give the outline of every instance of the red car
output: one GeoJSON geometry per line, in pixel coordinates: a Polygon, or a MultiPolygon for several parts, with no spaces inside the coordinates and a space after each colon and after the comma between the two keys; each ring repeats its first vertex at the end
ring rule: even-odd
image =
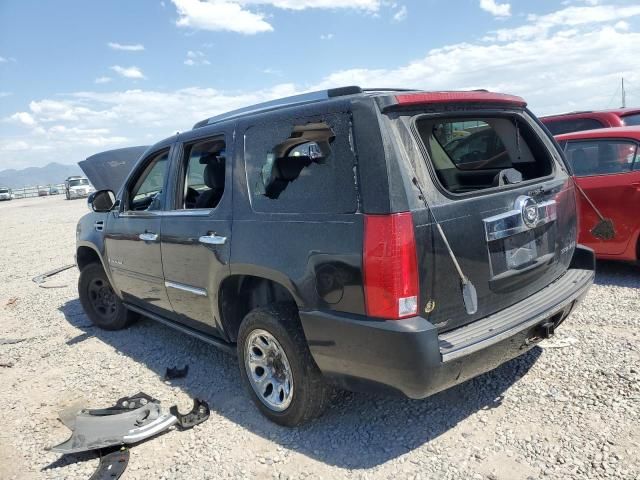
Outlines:
{"type": "Polygon", "coordinates": [[[615,235],[612,240],[599,240],[590,231],[599,219],[595,211],[583,197],[580,201],[580,222],[579,243],[584,244],[594,249],[598,258],[615,260],[638,261],[640,255],[640,126],[602,129],[577,132],[557,136],[556,139],[564,150],[575,175],[577,182],[603,216],[614,221],[615,235]]]}
{"type": "Polygon", "coordinates": [[[596,129],[640,125],[640,108],[621,108],[617,109],[596,111],[582,111],[542,117],[540,119],[553,135],[558,135],[573,132],[596,129]]]}

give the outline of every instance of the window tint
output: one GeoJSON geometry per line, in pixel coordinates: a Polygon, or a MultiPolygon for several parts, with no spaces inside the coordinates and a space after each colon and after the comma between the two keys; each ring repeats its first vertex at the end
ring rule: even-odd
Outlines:
{"type": "Polygon", "coordinates": [[[225,168],[226,164],[225,153],[225,141],[220,137],[185,145],[183,158],[184,162],[184,176],[181,190],[182,194],[179,209],[212,209],[216,207],[222,198],[225,187],[225,168]]]}
{"type": "Polygon", "coordinates": [[[559,120],[544,122],[546,126],[553,135],[558,135],[566,133],[602,128],[606,126],[598,120],[586,118],[581,119],[565,120],[559,120]]]}
{"type": "Polygon", "coordinates": [[[457,119],[434,119],[424,118],[417,121],[418,130],[442,185],[452,193],[462,193],[530,180],[550,174],[552,161],[547,150],[525,121],[516,117],[496,117],[491,118],[457,119]]]}
{"type": "Polygon", "coordinates": [[[637,153],[637,147],[635,143],[629,141],[615,140],[598,140],[594,141],[569,141],[565,150],[567,158],[576,176],[604,175],[609,174],[621,173],[630,171],[637,153]]]}
{"type": "Polygon", "coordinates": [[[630,114],[632,115],[627,115],[622,117],[625,126],[636,126],[640,125],[640,114],[630,114]]]}
{"type": "Polygon", "coordinates": [[[269,121],[250,127],[245,134],[245,160],[248,184],[253,210],[262,212],[347,213],[357,210],[355,178],[355,158],[351,145],[350,117],[346,115],[331,114],[319,119],[299,119],[288,121],[269,121]]]}
{"type": "Polygon", "coordinates": [[[166,177],[169,151],[167,150],[155,155],[150,161],[130,191],[129,196],[130,201],[129,205],[129,209],[138,211],[145,210],[160,210],[162,205],[161,198],[162,191],[164,187],[166,177]]]}

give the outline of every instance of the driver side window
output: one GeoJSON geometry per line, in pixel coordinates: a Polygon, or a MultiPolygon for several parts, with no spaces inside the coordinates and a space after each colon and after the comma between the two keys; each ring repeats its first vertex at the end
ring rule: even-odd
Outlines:
{"type": "Polygon", "coordinates": [[[169,154],[168,149],[155,155],[149,162],[142,172],[140,176],[131,189],[129,193],[129,204],[127,210],[140,211],[149,211],[160,210],[162,207],[162,193],[165,183],[166,178],[169,154]]]}

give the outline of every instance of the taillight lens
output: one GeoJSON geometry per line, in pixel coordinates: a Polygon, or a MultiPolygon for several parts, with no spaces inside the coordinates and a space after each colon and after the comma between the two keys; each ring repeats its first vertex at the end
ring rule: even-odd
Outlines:
{"type": "Polygon", "coordinates": [[[368,316],[390,319],[400,319],[416,315],[418,310],[418,297],[419,289],[416,248],[412,216],[410,212],[387,215],[365,215],[364,234],[363,267],[366,308],[368,316]]]}

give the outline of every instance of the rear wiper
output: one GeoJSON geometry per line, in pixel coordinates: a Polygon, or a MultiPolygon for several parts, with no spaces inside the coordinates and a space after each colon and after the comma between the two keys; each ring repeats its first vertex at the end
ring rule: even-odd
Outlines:
{"type": "Polygon", "coordinates": [[[472,315],[476,313],[478,308],[478,304],[477,293],[475,287],[468,277],[464,274],[458,261],[441,226],[434,213],[427,201],[421,186],[417,179],[414,171],[413,183],[418,189],[420,193],[420,198],[430,213],[446,248],[458,274],[460,280],[460,284],[463,300],[467,314],[472,315]]]}

